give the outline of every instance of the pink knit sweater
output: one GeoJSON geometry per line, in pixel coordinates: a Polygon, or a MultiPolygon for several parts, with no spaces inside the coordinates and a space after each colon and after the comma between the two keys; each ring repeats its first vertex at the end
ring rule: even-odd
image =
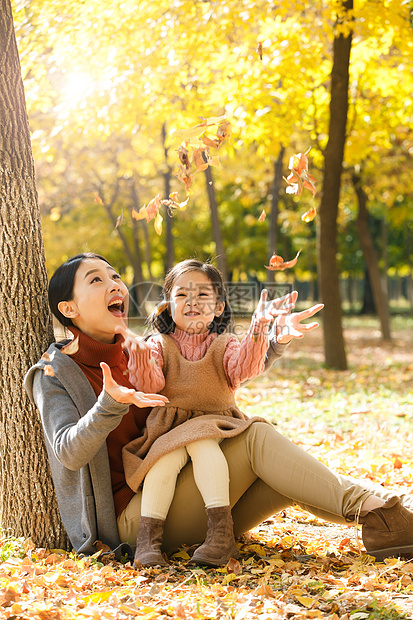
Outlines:
{"type": "MultiPolygon", "coordinates": [[[[224,368],[230,388],[235,391],[241,383],[257,376],[263,371],[266,352],[269,344],[268,333],[268,322],[260,322],[253,317],[249,330],[241,342],[234,335],[228,342],[223,360],[224,368]]],[[[161,344],[155,335],[148,341],[149,347],[143,352],[131,352],[129,360],[129,380],[139,391],[154,393],[161,392],[165,384],[165,380],[163,372],[163,358],[161,344]]],[[[190,334],[176,328],[174,333],[170,334],[171,338],[175,341],[182,355],[189,361],[196,361],[202,359],[213,341],[217,338],[217,333],[190,334]]]]}

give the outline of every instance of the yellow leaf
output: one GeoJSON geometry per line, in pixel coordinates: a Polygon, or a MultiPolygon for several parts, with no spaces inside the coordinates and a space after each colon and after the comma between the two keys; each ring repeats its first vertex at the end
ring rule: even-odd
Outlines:
{"type": "Polygon", "coordinates": [[[312,598],[304,596],[296,596],[297,600],[304,606],[308,608],[312,606],[315,603],[313,602],[317,602],[317,599],[312,598]]]}
{"type": "MultiPolygon", "coordinates": [[[[186,560],[190,559],[190,557],[188,553],[184,550],[183,549],[179,551],[172,555],[173,558],[181,558],[186,560]]],[[[164,304],[162,306],[164,310],[166,308],[168,304],[164,304]]]]}
{"type": "Polygon", "coordinates": [[[154,220],[154,226],[155,232],[159,235],[161,235],[162,231],[162,223],[163,219],[159,212],[157,214],[154,220]]]}
{"type": "Polygon", "coordinates": [[[87,596],[81,598],[81,600],[87,604],[91,602],[94,603],[102,603],[107,601],[111,595],[112,594],[112,590],[106,590],[108,591],[95,592],[87,596]]]}
{"type": "Polygon", "coordinates": [[[230,573],[224,577],[222,581],[222,584],[225,585],[234,580],[238,579],[237,575],[234,574],[234,573],[230,573]]]}

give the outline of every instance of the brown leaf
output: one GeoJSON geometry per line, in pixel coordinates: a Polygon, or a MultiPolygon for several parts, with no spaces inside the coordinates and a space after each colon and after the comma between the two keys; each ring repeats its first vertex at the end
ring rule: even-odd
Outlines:
{"type": "Polygon", "coordinates": [[[301,216],[301,220],[307,223],[313,221],[316,216],[317,212],[315,207],[312,207],[301,216]]]}
{"type": "Polygon", "coordinates": [[[193,153],[193,160],[195,165],[197,169],[197,171],[203,171],[207,169],[208,167],[208,163],[204,158],[203,154],[204,152],[204,148],[200,147],[200,148],[195,149],[193,153]]]}
{"type": "Polygon", "coordinates": [[[263,222],[266,218],[266,213],[264,209],[263,209],[258,219],[258,222],[263,222]]]}
{"type": "Polygon", "coordinates": [[[44,361],[50,362],[51,360],[50,356],[46,351],[41,357],[41,359],[46,360],[44,361]]]}
{"type": "Polygon", "coordinates": [[[266,269],[275,271],[276,270],[280,270],[282,271],[288,268],[295,266],[299,257],[301,250],[299,250],[294,259],[284,262],[284,259],[282,257],[275,254],[270,258],[269,266],[265,266],[266,269]]]}
{"type": "Polygon", "coordinates": [[[47,376],[54,377],[55,373],[52,365],[49,364],[44,366],[44,375],[47,376]]]}
{"type": "Polygon", "coordinates": [[[95,202],[101,205],[103,205],[104,204],[102,199],[100,197],[98,193],[99,192],[95,192],[95,196],[94,198],[95,202]]]}
{"type": "Polygon", "coordinates": [[[257,52],[261,61],[263,58],[263,49],[262,44],[260,41],[257,46],[256,52],[257,52]]]}
{"type": "Polygon", "coordinates": [[[233,573],[236,575],[240,574],[242,571],[241,565],[238,560],[235,559],[231,557],[226,566],[226,568],[228,573],[233,573]]]}
{"type": "Polygon", "coordinates": [[[95,546],[98,552],[99,551],[106,552],[110,552],[111,550],[111,549],[107,544],[103,543],[99,540],[96,540],[93,544],[93,546],[95,546]]]}
{"type": "Polygon", "coordinates": [[[217,138],[220,145],[226,138],[229,144],[230,143],[231,135],[231,125],[229,121],[224,121],[218,126],[217,133],[217,138]]]}

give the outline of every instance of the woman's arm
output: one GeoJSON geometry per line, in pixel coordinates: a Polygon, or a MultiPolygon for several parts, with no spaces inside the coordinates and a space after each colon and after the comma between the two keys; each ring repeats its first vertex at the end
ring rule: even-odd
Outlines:
{"type": "Polygon", "coordinates": [[[99,396],[96,403],[83,416],[66,390],[56,377],[45,376],[43,370],[39,369],[35,374],[33,382],[33,399],[40,411],[46,443],[55,458],[63,465],[70,470],[75,471],[88,464],[103,445],[109,433],[117,427],[123,417],[129,410],[129,404],[116,402],[108,393],[103,391],[99,396]]]}
{"type": "MultiPolygon", "coordinates": [[[[102,362],[103,380],[103,389],[96,401],[86,413],[82,416],[83,411],[79,411],[69,393],[68,388],[63,385],[56,376],[46,376],[41,368],[36,370],[33,382],[32,395],[41,415],[46,442],[56,459],[68,469],[75,471],[86,465],[93,458],[104,443],[109,433],[117,427],[123,417],[129,410],[129,405],[134,404],[139,407],[151,407],[165,404],[166,398],[160,395],[150,394],[144,394],[117,384],[112,378],[109,366],[102,362]]],[[[84,399],[90,400],[86,393],[84,399]]]]}

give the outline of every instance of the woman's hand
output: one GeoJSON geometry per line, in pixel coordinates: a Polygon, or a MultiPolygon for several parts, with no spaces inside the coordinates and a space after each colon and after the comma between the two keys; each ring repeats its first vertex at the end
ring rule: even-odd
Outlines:
{"type": "Polygon", "coordinates": [[[274,300],[267,301],[268,293],[267,289],[263,289],[260,296],[260,299],[254,314],[255,319],[262,323],[267,323],[272,321],[276,317],[289,314],[294,307],[299,292],[294,291],[274,300]]]}
{"type": "MultiPolygon", "coordinates": [[[[276,331],[276,339],[278,343],[285,344],[289,343],[294,338],[302,338],[305,332],[308,332],[318,327],[320,323],[316,322],[301,324],[301,321],[311,317],[318,312],[323,309],[324,305],[320,303],[313,306],[304,311],[287,314],[279,315],[276,320],[274,327],[276,331]]],[[[295,299],[296,299],[298,294],[297,293],[295,299]]]]}
{"type": "Polygon", "coordinates": [[[158,394],[154,394],[139,392],[133,389],[127,388],[116,383],[113,378],[109,366],[104,362],[99,363],[103,373],[103,389],[115,400],[120,403],[133,404],[140,408],[162,406],[169,402],[165,396],[158,394]]]}

